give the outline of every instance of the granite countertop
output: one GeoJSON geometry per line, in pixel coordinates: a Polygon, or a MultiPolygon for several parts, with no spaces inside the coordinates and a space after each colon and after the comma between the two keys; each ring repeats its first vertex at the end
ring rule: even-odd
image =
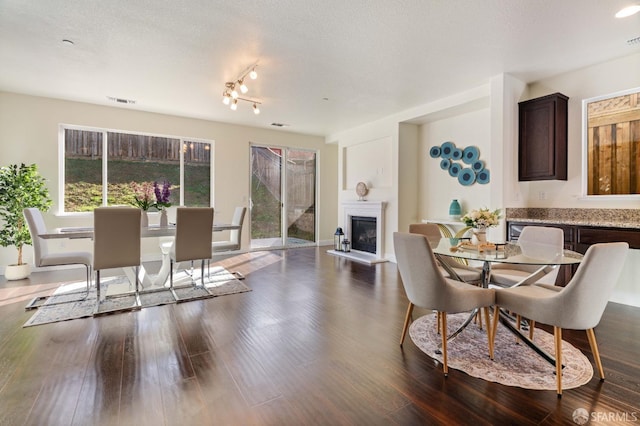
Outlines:
{"type": "Polygon", "coordinates": [[[544,208],[507,208],[505,217],[507,221],[520,222],[541,223],[603,227],[610,227],[640,229],[640,209],[598,209],[544,208]]]}

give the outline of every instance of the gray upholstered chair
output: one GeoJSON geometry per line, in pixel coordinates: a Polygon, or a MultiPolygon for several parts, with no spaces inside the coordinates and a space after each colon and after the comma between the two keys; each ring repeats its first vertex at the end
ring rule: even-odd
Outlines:
{"type": "Polygon", "coordinates": [[[129,207],[99,207],[94,210],[94,242],[93,267],[96,272],[97,307],[99,311],[101,285],[100,280],[100,273],[102,269],[135,267],[135,287],[136,297],[139,290],[138,285],[138,272],[141,261],[141,209],[129,207]]]}
{"type": "MultiPolygon", "coordinates": [[[[469,283],[481,283],[481,271],[477,268],[472,267],[448,257],[443,257],[440,261],[440,263],[444,263],[463,281],[469,283]]],[[[433,223],[415,223],[409,225],[409,233],[425,235],[424,236],[429,240],[437,243],[442,237],[439,226],[433,223]]],[[[444,268],[440,266],[441,271],[445,276],[450,277],[449,273],[444,268]]]]}
{"type": "MultiPolygon", "coordinates": [[[[525,226],[522,231],[518,239],[518,243],[524,255],[538,258],[551,255],[562,255],[564,244],[564,234],[563,230],[559,228],[539,226],[525,226]]],[[[516,284],[539,269],[540,265],[513,264],[501,263],[495,263],[492,265],[489,282],[500,287],[510,287],[516,284]]],[[[556,265],[547,267],[547,273],[536,282],[540,283],[554,285],[560,268],[556,265]]]]}
{"type": "MultiPolygon", "coordinates": [[[[622,270],[628,250],[628,244],[624,242],[618,243],[603,243],[590,246],[571,281],[563,288],[545,284],[539,284],[500,289],[496,289],[495,301],[496,309],[502,308],[520,313],[525,317],[554,327],[557,386],[558,397],[562,395],[562,329],[586,330],[592,353],[602,380],[604,380],[604,374],[595,337],[594,329],[598,324],[622,270]]],[[[495,336],[498,315],[494,315],[491,336],[495,336]]]]}
{"type": "MultiPolygon", "coordinates": [[[[485,289],[444,277],[438,268],[436,260],[426,238],[416,234],[395,232],[393,236],[396,259],[400,274],[409,302],[401,337],[400,344],[402,346],[410,321],[414,306],[437,311],[440,315],[442,324],[441,334],[442,338],[443,370],[446,376],[448,374],[447,359],[447,313],[455,313],[469,311],[479,308],[484,309],[488,335],[490,332],[488,307],[494,304],[494,289],[485,289]]],[[[489,335],[489,355],[493,358],[492,340],[489,335]]]]}
{"type": "Polygon", "coordinates": [[[34,262],[36,267],[55,266],[81,264],[86,267],[87,293],[88,295],[91,281],[91,273],[92,253],[83,251],[75,251],[56,253],[50,253],[48,249],[47,242],[39,236],[47,231],[46,226],[41,211],[36,208],[25,208],[23,214],[27,223],[31,237],[34,251],[34,262]]]}
{"type": "Polygon", "coordinates": [[[173,292],[174,279],[173,274],[173,266],[175,262],[202,260],[201,277],[203,287],[205,278],[204,269],[205,260],[211,259],[211,250],[213,227],[214,208],[206,207],[179,207],[176,211],[176,232],[175,239],[170,254],[171,261],[170,272],[170,287],[173,292]]]}
{"type": "Polygon", "coordinates": [[[229,240],[223,241],[213,241],[211,249],[214,255],[222,252],[240,250],[241,246],[241,239],[243,223],[246,213],[246,207],[235,207],[234,213],[231,224],[239,226],[239,229],[230,230],[229,240]]]}

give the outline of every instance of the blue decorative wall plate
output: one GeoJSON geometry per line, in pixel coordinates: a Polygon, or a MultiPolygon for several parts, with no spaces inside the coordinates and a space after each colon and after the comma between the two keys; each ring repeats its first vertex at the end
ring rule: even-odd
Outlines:
{"type": "Polygon", "coordinates": [[[477,173],[482,170],[484,169],[484,163],[482,160],[478,160],[474,162],[473,163],[471,166],[473,170],[477,173]]]}
{"type": "Polygon", "coordinates": [[[469,146],[464,149],[463,154],[463,162],[467,164],[472,164],[479,159],[479,151],[477,147],[473,146],[469,146]]]}
{"type": "Polygon", "coordinates": [[[490,181],[490,171],[487,169],[483,169],[477,174],[476,181],[480,184],[488,184],[490,181]]]}
{"type": "Polygon", "coordinates": [[[460,172],[457,177],[460,184],[464,186],[468,186],[473,184],[475,182],[476,176],[474,171],[470,168],[463,168],[460,172]]]}
{"type": "Polygon", "coordinates": [[[441,151],[439,146],[432,146],[430,150],[430,155],[432,158],[436,158],[440,157],[440,155],[441,151]]]}
{"type": "Polygon", "coordinates": [[[456,149],[454,144],[451,142],[446,142],[441,145],[441,157],[444,158],[451,158],[454,151],[456,149]]]}
{"type": "Polygon", "coordinates": [[[450,167],[449,168],[449,175],[452,177],[457,177],[460,172],[462,168],[462,166],[457,163],[452,163],[450,167]]]}
{"type": "Polygon", "coordinates": [[[446,170],[449,169],[451,163],[449,159],[445,158],[443,158],[440,163],[440,166],[442,170],[446,170]]]}
{"type": "Polygon", "coordinates": [[[452,153],[451,158],[454,160],[461,160],[463,155],[463,152],[460,148],[456,148],[452,153]]]}

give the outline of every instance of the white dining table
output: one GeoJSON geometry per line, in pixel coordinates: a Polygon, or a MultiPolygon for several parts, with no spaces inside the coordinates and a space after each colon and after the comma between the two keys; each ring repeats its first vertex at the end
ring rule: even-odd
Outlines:
{"type": "MultiPolygon", "coordinates": [[[[146,272],[143,266],[138,269],[138,278],[142,291],[148,292],[162,290],[166,288],[170,270],[170,265],[171,261],[170,256],[171,244],[161,243],[160,247],[162,255],[162,263],[159,272],[155,277],[146,272]]],[[[49,230],[45,233],[37,235],[44,239],[93,239],[93,227],[61,227],[49,230]]],[[[176,228],[174,223],[167,226],[152,225],[141,228],[141,238],[167,237],[171,237],[175,236],[176,228]]],[[[214,224],[211,232],[219,232],[231,230],[238,230],[241,225],[227,224],[214,224]]],[[[135,268],[123,268],[125,274],[131,283],[135,282],[135,268]]],[[[119,294],[122,292],[116,290],[115,292],[119,294]]]]}

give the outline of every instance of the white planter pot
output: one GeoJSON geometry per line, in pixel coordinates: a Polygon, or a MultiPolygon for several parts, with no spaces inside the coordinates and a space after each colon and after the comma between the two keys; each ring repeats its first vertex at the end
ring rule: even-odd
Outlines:
{"type": "Polygon", "coordinates": [[[25,263],[20,265],[10,265],[6,266],[5,271],[5,278],[8,280],[20,280],[26,278],[30,275],[30,265],[25,263]]]}

